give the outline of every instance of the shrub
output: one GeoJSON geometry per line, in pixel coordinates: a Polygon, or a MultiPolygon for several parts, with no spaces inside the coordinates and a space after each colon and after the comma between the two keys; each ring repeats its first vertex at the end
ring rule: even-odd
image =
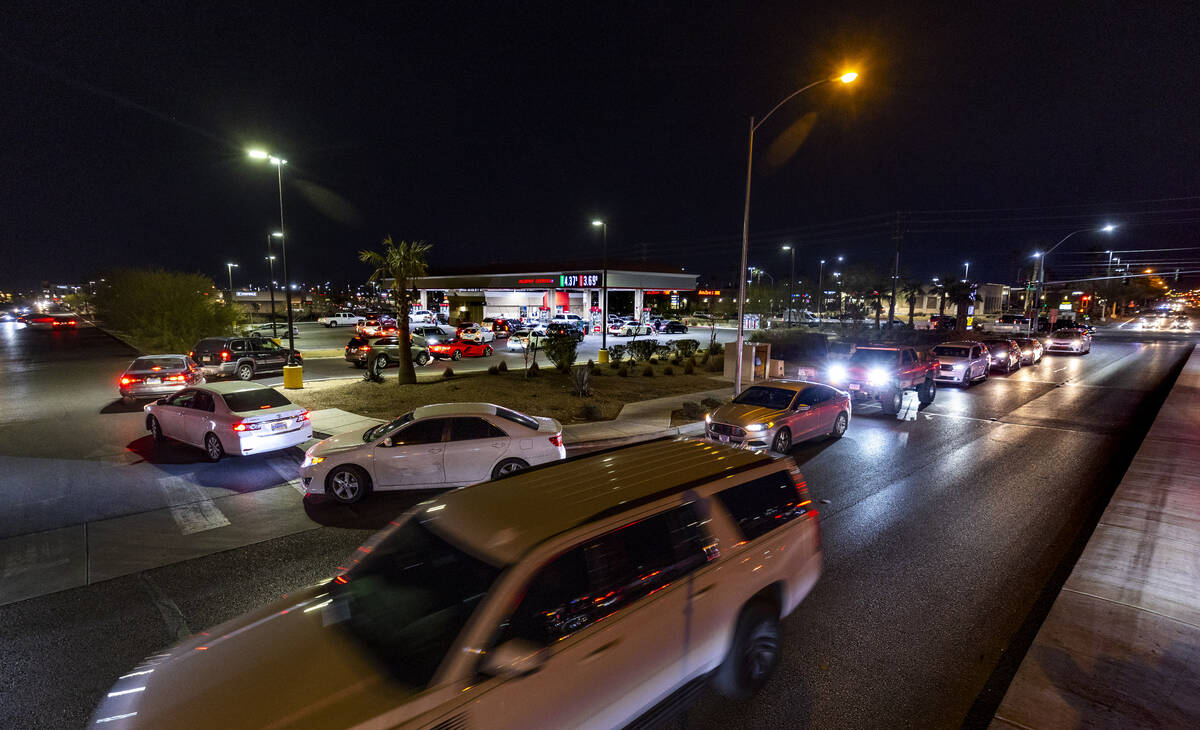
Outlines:
{"type": "Polygon", "coordinates": [[[708,354],[711,356],[717,356],[722,355],[724,351],[724,347],[722,343],[712,342],[708,348],[708,354]]]}
{"type": "Polygon", "coordinates": [[[659,362],[658,361],[657,357],[653,356],[651,356],[648,362],[651,364],[656,364],[659,362]]]}
{"type": "Polygon", "coordinates": [[[608,350],[611,363],[615,365],[623,360],[627,353],[627,347],[623,345],[616,344],[608,346],[608,350]]]}
{"type": "Polygon", "coordinates": [[[690,420],[699,420],[704,417],[706,409],[699,403],[692,401],[687,401],[682,404],[682,416],[690,420]]]}
{"type": "Polygon", "coordinates": [[[454,372],[451,367],[447,367],[442,374],[443,379],[450,379],[454,377],[454,372]]]}
{"type": "Polygon", "coordinates": [[[721,372],[724,368],[724,364],[722,359],[715,357],[710,357],[708,360],[707,369],[712,372],[721,372]]]}
{"type": "Polygon", "coordinates": [[[693,360],[688,360],[684,367],[684,372],[686,375],[690,375],[694,374],[695,370],[695,364],[693,360]]]}
{"type": "Polygon", "coordinates": [[[636,361],[647,362],[657,353],[658,347],[657,341],[653,339],[646,339],[632,342],[628,345],[630,356],[636,361]]]}
{"type": "Polygon", "coordinates": [[[649,364],[646,364],[641,374],[645,377],[652,377],[655,375],[653,366],[649,364]]]}
{"type": "Polygon", "coordinates": [[[724,401],[711,397],[706,397],[701,400],[701,404],[704,408],[709,410],[717,408],[724,404],[724,401]]]}
{"type": "Polygon", "coordinates": [[[682,358],[688,358],[694,355],[699,348],[699,341],[691,339],[681,339],[674,342],[676,350],[682,358]]]}
{"type": "Polygon", "coordinates": [[[666,343],[657,345],[655,354],[660,359],[665,359],[672,355],[673,347],[671,343],[666,343]]]}
{"type": "Polygon", "coordinates": [[[583,405],[580,410],[579,415],[582,420],[593,421],[603,419],[603,412],[599,405],[592,403],[583,405]]]}
{"type": "Polygon", "coordinates": [[[663,375],[670,376],[674,375],[674,370],[672,366],[668,365],[663,369],[663,375]]]}
{"type": "Polygon", "coordinates": [[[122,333],[137,347],[146,352],[186,352],[201,338],[231,333],[239,315],[233,308],[217,303],[216,297],[206,296],[213,287],[212,281],[200,275],[158,270],[122,269],[105,273],[104,282],[95,294],[94,303],[99,314],[108,327],[122,333]]]}
{"type": "Polygon", "coordinates": [[[500,373],[504,373],[508,371],[508,367],[505,361],[501,361],[497,366],[497,368],[500,373]]]}
{"type": "Polygon", "coordinates": [[[490,375],[499,375],[499,369],[497,365],[493,365],[488,367],[487,373],[490,375]]]}
{"type": "Polygon", "coordinates": [[[578,396],[590,396],[590,369],[586,366],[573,366],[570,370],[570,376],[572,384],[572,394],[578,396]]]}
{"type": "Polygon", "coordinates": [[[547,356],[558,370],[563,373],[567,373],[574,364],[577,352],[577,343],[573,337],[553,337],[548,341],[543,350],[547,356]]]}
{"type": "Polygon", "coordinates": [[[590,359],[589,359],[586,364],[587,368],[591,370],[595,369],[596,366],[594,362],[590,359]]]}

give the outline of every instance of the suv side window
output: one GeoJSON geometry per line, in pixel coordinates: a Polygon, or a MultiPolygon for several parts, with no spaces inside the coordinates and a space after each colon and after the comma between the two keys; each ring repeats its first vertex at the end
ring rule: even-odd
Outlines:
{"type": "Polygon", "coordinates": [[[914,359],[912,351],[908,350],[902,350],[900,357],[900,361],[902,368],[907,368],[913,366],[914,359]]]}
{"type": "Polygon", "coordinates": [[[971,348],[970,356],[973,360],[980,357],[980,349],[977,345],[971,348]]]}
{"type": "Polygon", "coordinates": [[[588,541],[555,558],[538,572],[527,587],[523,599],[501,632],[499,643],[516,636],[545,646],[570,635],[608,616],[641,598],[685,576],[716,556],[715,547],[702,528],[691,504],[644,519],[588,541]]]}
{"type": "Polygon", "coordinates": [[[752,540],[806,513],[801,503],[800,493],[785,471],[778,471],[769,475],[719,492],[716,496],[733,517],[747,540],[752,540]]]}
{"type": "Polygon", "coordinates": [[[231,352],[242,352],[246,351],[246,344],[244,340],[238,339],[230,340],[230,344],[229,348],[231,352]]]}

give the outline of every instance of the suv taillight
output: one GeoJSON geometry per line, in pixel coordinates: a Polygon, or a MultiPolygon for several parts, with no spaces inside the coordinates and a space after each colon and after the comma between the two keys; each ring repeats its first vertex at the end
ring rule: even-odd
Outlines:
{"type": "Polygon", "coordinates": [[[220,359],[224,362],[229,360],[231,356],[231,352],[228,350],[222,350],[220,353],[220,359]]]}
{"type": "Polygon", "coordinates": [[[548,438],[549,442],[556,447],[561,447],[563,444],[562,433],[560,432],[548,438]]]}

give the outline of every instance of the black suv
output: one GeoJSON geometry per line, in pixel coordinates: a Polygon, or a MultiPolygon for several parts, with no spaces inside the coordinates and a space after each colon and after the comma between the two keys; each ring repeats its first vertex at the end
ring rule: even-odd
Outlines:
{"type": "Polygon", "coordinates": [[[201,372],[207,377],[216,376],[234,376],[242,380],[250,380],[256,373],[269,372],[281,372],[291,356],[295,364],[300,365],[302,360],[299,351],[280,346],[272,340],[256,336],[243,337],[227,337],[207,338],[200,341],[189,354],[200,367],[201,372]]]}
{"type": "Polygon", "coordinates": [[[584,341],[584,332],[571,324],[563,322],[553,322],[546,326],[546,334],[547,338],[567,337],[574,339],[577,343],[584,341]]]}

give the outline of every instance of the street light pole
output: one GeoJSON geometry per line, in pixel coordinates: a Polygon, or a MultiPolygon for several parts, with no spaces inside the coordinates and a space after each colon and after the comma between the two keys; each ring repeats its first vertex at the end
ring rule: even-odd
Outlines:
{"type": "Polygon", "coordinates": [[[741,253],[739,275],[738,314],[736,346],[734,395],[741,393],[743,369],[744,317],[746,293],[746,277],[748,258],[748,234],[751,192],[751,181],[754,145],[754,136],[756,129],[784,104],[806,91],[818,85],[838,80],[847,85],[857,79],[857,73],[849,72],[842,75],[818,80],[799,89],[783,99],[756,123],[756,117],[750,116],[748,139],[748,154],[741,253]]]}
{"type": "Polygon", "coordinates": [[[795,267],[795,248],[790,244],[784,244],[780,250],[789,251],[791,255],[791,262],[790,275],[788,283],[788,310],[787,327],[792,327],[792,308],[794,304],[794,295],[795,267]]]}
{"type": "Polygon", "coordinates": [[[282,158],[271,155],[261,150],[250,150],[248,153],[251,158],[265,160],[276,166],[280,217],[280,227],[278,232],[281,243],[281,247],[285,296],[285,305],[287,309],[287,330],[289,346],[288,365],[295,365],[295,354],[293,325],[293,314],[291,300],[291,285],[288,264],[287,260],[282,181],[282,167],[287,164],[287,160],[282,158]]]}
{"type": "Polygon", "coordinates": [[[601,350],[607,350],[606,343],[606,338],[608,326],[607,317],[607,225],[606,221],[597,219],[592,221],[592,226],[598,226],[602,228],[602,263],[601,324],[602,341],[601,350]]]}
{"type": "Polygon", "coordinates": [[[963,283],[967,282],[969,278],[969,262],[964,262],[964,274],[963,283]]]}
{"type": "Polygon", "coordinates": [[[818,310],[817,314],[818,320],[817,327],[820,328],[824,305],[823,276],[823,272],[825,264],[825,260],[821,259],[820,262],[819,273],[818,294],[819,298],[818,303],[818,310]]]}
{"type": "MultiPolygon", "coordinates": [[[[1069,233],[1043,254],[1039,252],[1035,253],[1035,257],[1039,259],[1038,273],[1034,301],[1034,316],[1036,316],[1037,310],[1040,306],[1040,304],[1044,282],[1044,269],[1045,261],[1049,254],[1076,234],[1088,232],[1098,232],[1111,233],[1116,229],[1116,225],[1112,224],[1108,224],[1100,228],[1096,229],[1089,228],[1076,230],[1069,233]]],[[[1030,326],[1030,332],[1032,332],[1033,326],[1033,317],[1031,317],[1030,326]]]]}
{"type": "Polygon", "coordinates": [[[270,277],[269,284],[272,331],[274,338],[278,337],[276,322],[275,308],[274,285],[273,264],[275,257],[271,252],[271,239],[275,237],[282,237],[281,233],[275,232],[267,235],[267,258],[269,265],[269,273],[270,277]]]}
{"type": "Polygon", "coordinates": [[[227,268],[229,287],[229,302],[232,306],[234,296],[232,278],[232,268],[238,267],[238,264],[234,263],[227,263],[227,268]]]}

